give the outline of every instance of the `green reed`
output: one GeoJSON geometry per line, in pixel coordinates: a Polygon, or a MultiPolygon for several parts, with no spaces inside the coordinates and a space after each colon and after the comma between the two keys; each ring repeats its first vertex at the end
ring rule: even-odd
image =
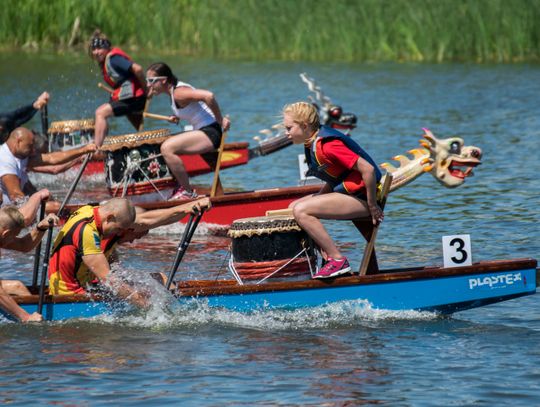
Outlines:
{"type": "Polygon", "coordinates": [[[83,50],[89,35],[97,26],[110,37],[114,44],[133,50],[230,59],[267,59],[333,61],[463,61],[487,62],[537,61],[540,52],[540,0],[153,0],[3,0],[0,18],[0,48],[5,49],[22,48],[26,49],[83,50]],[[73,29],[77,17],[80,22],[78,29],[73,29]]]}

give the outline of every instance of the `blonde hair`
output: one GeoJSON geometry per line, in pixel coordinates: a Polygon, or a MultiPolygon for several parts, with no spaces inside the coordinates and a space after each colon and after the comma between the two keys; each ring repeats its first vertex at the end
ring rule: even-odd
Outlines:
{"type": "Polygon", "coordinates": [[[7,229],[14,229],[18,228],[21,229],[25,227],[25,222],[24,217],[17,207],[9,205],[10,206],[5,206],[0,209],[0,228],[7,229]]]}
{"type": "Polygon", "coordinates": [[[306,102],[297,102],[291,104],[285,105],[282,112],[284,116],[285,114],[289,114],[296,123],[305,124],[313,131],[317,131],[320,126],[320,120],[317,108],[313,104],[306,102]]]}

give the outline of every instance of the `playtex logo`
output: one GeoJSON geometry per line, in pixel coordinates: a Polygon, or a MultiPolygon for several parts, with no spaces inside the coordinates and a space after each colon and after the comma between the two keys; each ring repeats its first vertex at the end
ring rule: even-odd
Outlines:
{"type": "Polygon", "coordinates": [[[476,288],[485,286],[489,286],[490,289],[495,288],[500,288],[508,286],[513,284],[519,281],[523,281],[521,271],[516,273],[509,273],[501,275],[481,277],[479,278],[473,278],[469,279],[469,287],[471,290],[476,288]]]}

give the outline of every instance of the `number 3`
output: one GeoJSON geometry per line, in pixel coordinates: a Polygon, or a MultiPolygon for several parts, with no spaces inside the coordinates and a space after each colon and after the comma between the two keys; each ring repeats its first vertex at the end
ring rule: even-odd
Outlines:
{"type": "Polygon", "coordinates": [[[470,235],[455,235],[451,236],[443,236],[442,239],[443,249],[444,267],[449,267],[466,266],[472,264],[472,257],[470,235]]]}

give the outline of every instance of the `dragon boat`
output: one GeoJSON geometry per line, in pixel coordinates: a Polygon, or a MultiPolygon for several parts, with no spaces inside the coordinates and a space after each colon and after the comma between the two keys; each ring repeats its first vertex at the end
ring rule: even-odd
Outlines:
{"type": "MultiPolygon", "coordinates": [[[[387,161],[379,166],[393,176],[390,193],[410,183],[425,173],[429,173],[441,184],[449,188],[454,188],[463,184],[467,178],[473,175],[473,169],[481,163],[482,151],[479,147],[465,145],[464,140],[458,137],[439,139],[429,130],[424,129],[423,137],[420,141],[420,147],[408,151],[408,154],[398,155],[392,158],[398,163],[397,167],[387,161]]],[[[312,184],[297,186],[265,189],[250,191],[225,192],[212,197],[212,210],[205,213],[202,219],[211,233],[221,234],[229,228],[233,221],[240,218],[262,216],[268,211],[281,209],[286,207],[295,200],[304,196],[318,192],[321,184],[312,184]]],[[[153,201],[151,202],[139,202],[138,205],[147,209],[156,209],[170,207],[186,201],[153,201]]],[[[210,189],[197,187],[198,193],[210,195],[210,189]]],[[[81,205],[68,205],[67,210],[71,212],[77,209],[81,205]]]]}
{"type": "MultiPolygon", "coordinates": [[[[193,306],[201,305],[243,312],[263,311],[270,309],[292,309],[322,306],[336,302],[351,301],[374,309],[399,311],[406,310],[429,311],[444,314],[449,314],[529,295],[535,294],[540,271],[534,258],[477,262],[470,266],[449,268],[433,267],[422,267],[384,270],[373,275],[341,277],[329,280],[316,280],[265,282],[260,284],[240,284],[237,280],[197,281],[176,282],[176,289],[171,291],[179,303],[193,306]]],[[[43,315],[46,320],[54,321],[78,318],[89,318],[117,312],[122,306],[98,296],[54,296],[46,295],[43,304],[43,315]]],[[[35,288],[29,287],[35,294],[13,298],[28,312],[36,312],[38,304],[38,296],[35,288]]]]}

